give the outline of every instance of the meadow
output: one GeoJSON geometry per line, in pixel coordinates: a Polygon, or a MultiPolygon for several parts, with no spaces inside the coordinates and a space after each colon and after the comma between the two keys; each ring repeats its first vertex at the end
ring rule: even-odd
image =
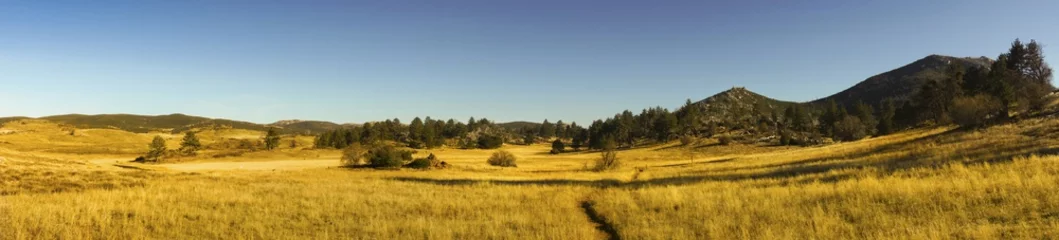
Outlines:
{"type": "MultiPolygon", "coordinates": [[[[623,166],[613,171],[595,172],[587,169],[601,154],[593,151],[549,154],[549,145],[506,145],[502,148],[518,156],[518,168],[499,168],[485,163],[492,150],[433,149],[416,152],[417,157],[432,153],[453,167],[435,170],[384,170],[339,167],[339,151],[296,148],[218,158],[206,156],[163,164],[139,164],[126,162],[145,150],[152,135],[101,129],[76,130],[72,135],[59,126],[9,123],[3,128],[21,131],[0,136],[0,218],[0,239],[300,239],[925,239],[1045,239],[1059,236],[1059,155],[1059,121],[1045,117],[981,129],[933,128],[909,130],[886,136],[816,147],[785,147],[750,144],[723,145],[710,138],[685,147],[676,142],[618,151],[623,166]]],[[[254,133],[217,131],[201,135],[204,142],[236,136],[253,137],[254,133]]]]}

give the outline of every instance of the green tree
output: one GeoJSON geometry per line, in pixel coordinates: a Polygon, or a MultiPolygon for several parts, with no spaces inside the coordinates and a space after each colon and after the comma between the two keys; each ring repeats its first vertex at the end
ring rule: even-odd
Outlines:
{"type": "Polygon", "coordinates": [[[166,141],[160,136],[155,136],[152,141],[149,145],[149,150],[145,157],[145,160],[151,162],[159,162],[164,155],[166,150],[167,150],[166,145],[166,141]]]}
{"type": "Polygon", "coordinates": [[[559,139],[557,139],[552,142],[552,147],[551,152],[552,154],[556,154],[564,152],[565,146],[565,144],[559,139]]]}
{"type": "Polygon", "coordinates": [[[539,130],[537,135],[540,137],[545,139],[545,140],[550,138],[554,136],[555,130],[555,126],[546,119],[545,119],[541,125],[540,124],[539,130]]]}
{"type": "Polygon", "coordinates": [[[857,101],[855,111],[856,109],[855,115],[860,121],[864,125],[863,127],[865,134],[869,136],[874,135],[877,128],[878,122],[873,114],[874,110],[871,106],[860,101],[857,101]]]}
{"type": "Polygon", "coordinates": [[[883,106],[880,112],[879,122],[877,126],[877,134],[882,135],[893,133],[895,130],[894,118],[897,110],[897,107],[892,99],[888,99],[883,102],[883,106]]]}
{"type": "Polygon", "coordinates": [[[182,140],[181,144],[181,148],[184,149],[189,149],[192,151],[199,150],[197,149],[201,148],[201,144],[194,132],[189,131],[185,133],[185,135],[182,140]]]}
{"type": "Polygon", "coordinates": [[[180,150],[186,154],[192,155],[196,153],[197,150],[201,148],[201,144],[199,140],[196,136],[194,132],[188,131],[182,139],[181,144],[180,150]]]}
{"type": "Polygon", "coordinates": [[[267,132],[265,137],[265,141],[266,149],[268,150],[272,150],[278,147],[279,145],[280,136],[279,135],[275,128],[269,128],[267,132]]]}
{"type": "Polygon", "coordinates": [[[702,115],[702,111],[698,105],[692,103],[690,99],[687,99],[685,104],[681,108],[681,113],[683,114],[678,114],[678,119],[680,126],[684,133],[684,135],[691,135],[696,136],[701,127],[702,127],[700,119],[702,115]]]}
{"type": "Polygon", "coordinates": [[[411,141],[416,141],[423,142],[424,137],[423,135],[424,129],[424,125],[423,121],[419,117],[415,117],[411,122],[408,127],[408,135],[411,141]]]}

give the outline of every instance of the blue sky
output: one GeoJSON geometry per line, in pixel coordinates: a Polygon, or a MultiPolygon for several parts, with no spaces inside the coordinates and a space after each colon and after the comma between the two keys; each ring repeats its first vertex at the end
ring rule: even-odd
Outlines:
{"type": "Polygon", "coordinates": [[[808,101],[843,90],[872,75],[896,68],[930,54],[994,57],[1005,50],[1014,38],[1035,39],[1045,44],[1046,61],[1059,54],[1059,1],[480,1],[226,1],[29,1],[0,3],[0,116],[40,116],[71,113],[189,114],[266,123],[284,119],[310,119],[343,122],[363,122],[397,117],[406,121],[416,116],[464,120],[473,115],[500,121],[559,119],[584,123],[629,109],[634,111],[653,106],[676,108],[689,98],[698,100],[737,85],[781,100],[808,101]]]}

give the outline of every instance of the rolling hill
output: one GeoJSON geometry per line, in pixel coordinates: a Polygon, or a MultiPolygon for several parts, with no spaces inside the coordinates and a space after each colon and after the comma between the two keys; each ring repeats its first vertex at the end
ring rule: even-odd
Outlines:
{"type": "Polygon", "coordinates": [[[852,106],[859,100],[874,106],[878,106],[886,99],[890,98],[898,100],[904,100],[911,96],[926,82],[945,78],[945,70],[950,63],[958,63],[966,68],[977,67],[989,67],[993,60],[985,57],[973,58],[968,57],[962,58],[938,55],[930,55],[903,66],[868,78],[841,92],[810,102],[815,105],[824,103],[833,100],[846,106],[852,106]]]}
{"type": "MultiPolygon", "coordinates": [[[[906,99],[913,95],[924,82],[944,78],[945,68],[951,63],[961,64],[965,67],[987,67],[994,61],[986,57],[972,58],[962,58],[938,55],[930,55],[906,65],[868,78],[841,92],[809,102],[802,103],[778,100],[756,93],[741,87],[735,87],[691,104],[705,113],[700,121],[707,123],[725,123],[740,122],[752,124],[759,120],[797,104],[805,104],[811,107],[833,100],[848,107],[859,101],[878,106],[885,99],[906,99]]],[[[177,133],[195,129],[211,128],[216,129],[230,128],[263,131],[271,127],[278,128],[283,133],[314,134],[350,126],[349,124],[338,124],[324,121],[286,120],[268,124],[262,124],[224,119],[218,119],[178,114],[152,116],[125,114],[105,114],[95,115],[70,114],[43,117],[39,118],[80,128],[92,128],[117,129],[139,133],[158,131],[177,133]]],[[[540,123],[520,121],[497,124],[505,128],[518,129],[525,127],[537,127],[540,123]]],[[[28,118],[24,117],[0,117],[0,122],[28,118]]],[[[687,111],[682,108],[676,112],[687,111]]]]}

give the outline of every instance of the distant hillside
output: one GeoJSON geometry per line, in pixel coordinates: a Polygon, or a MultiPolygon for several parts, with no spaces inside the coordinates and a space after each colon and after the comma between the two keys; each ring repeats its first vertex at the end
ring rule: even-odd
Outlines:
{"type": "Polygon", "coordinates": [[[500,123],[496,125],[510,130],[517,130],[525,128],[537,128],[542,124],[540,123],[531,122],[525,121],[513,121],[515,122],[500,123]]]}
{"type": "Polygon", "coordinates": [[[283,129],[286,132],[313,135],[345,127],[346,126],[330,122],[324,121],[293,120],[283,120],[267,125],[283,129]]]}
{"type": "MultiPolygon", "coordinates": [[[[733,88],[722,92],[697,102],[692,103],[692,106],[699,108],[703,118],[699,122],[710,123],[726,123],[751,121],[757,118],[769,116],[775,111],[781,112],[790,106],[799,103],[777,100],[753,92],[741,87],[733,87],[733,88]]],[[[682,108],[677,110],[678,113],[688,110],[682,108]]]]}
{"type": "MultiPolygon", "coordinates": [[[[183,132],[193,129],[224,129],[228,128],[264,131],[271,127],[275,127],[284,133],[314,134],[338,128],[343,126],[332,122],[292,120],[281,121],[271,124],[260,124],[242,121],[223,119],[217,119],[179,114],[152,116],[125,114],[103,114],[97,115],[70,114],[42,117],[40,119],[71,125],[80,128],[118,129],[131,132],[142,133],[153,131],[163,131],[177,133],[183,132]]],[[[0,118],[0,122],[22,119],[27,117],[9,117],[0,118]]]]}
{"type": "Polygon", "coordinates": [[[949,64],[954,62],[962,65],[966,68],[975,67],[988,67],[994,61],[986,57],[972,58],[961,58],[938,55],[931,55],[896,69],[870,77],[843,91],[811,102],[814,106],[833,100],[846,106],[851,106],[858,100],[871,105],[878,106],[887,98],[902,100],[906,99],[916,92],[924,82],[945,78],[945,69],[949,64]]]}
{"type": "Polygon", "coordinates": [[[179,114],[174,114],[154,116],[150,116],[126,114],[105,114],[95,115],[69,114],[67,115],[61,115],[41,117],[41,119],[72,125],[79,128],[93,128],[116,129],[139,133],[145,133],[150,131],[169,130],[207,121],[212,119],[201,117],[179,114]]]}

